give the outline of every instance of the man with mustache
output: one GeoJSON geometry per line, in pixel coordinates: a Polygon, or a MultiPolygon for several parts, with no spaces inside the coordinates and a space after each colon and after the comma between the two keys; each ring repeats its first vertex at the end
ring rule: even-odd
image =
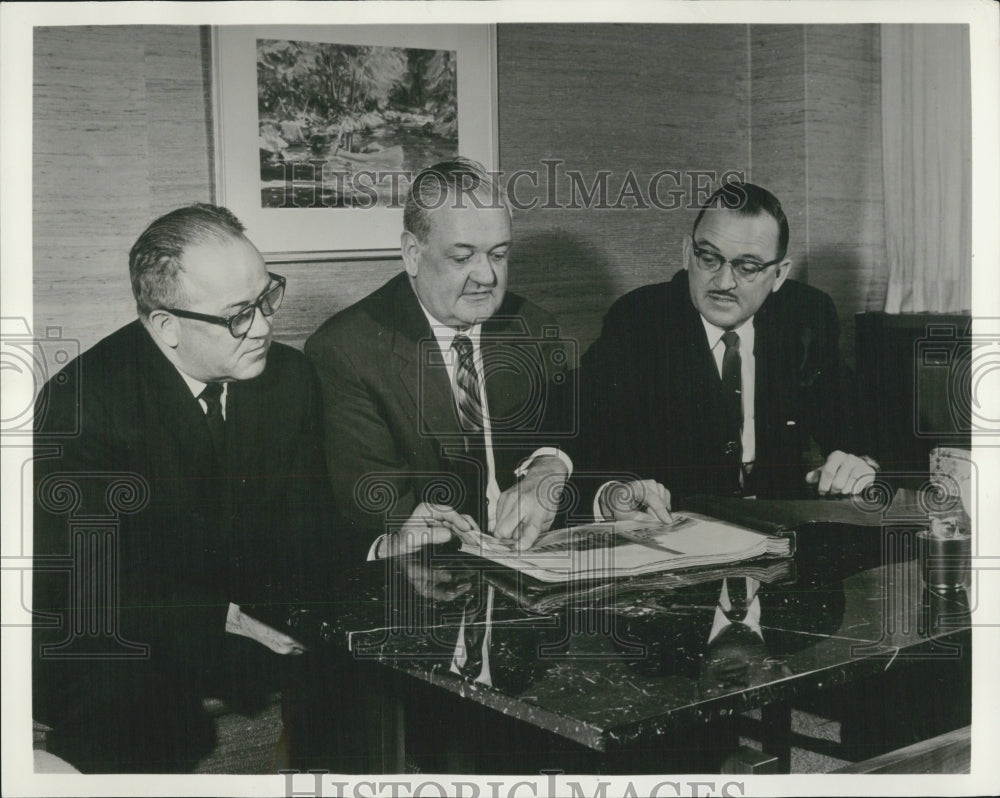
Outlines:
{"type": "Polygon", "coordinates": [[[530,301],[507,291],[508,259],[512,244],[510,211],[496,182],[479,163],[458,157],[429,167],[415,176],[406,198],[401,246],[404,270],[364,299],[328,319],[307,341],[305,351],[316,367],[323,391],[327,461],[337,507],[360,526],[385,530],[369,553],[370,559],[398,554],[427,543],[440,544],[470,526],[526,547],[554,521],[556,506],[554,499],[571,468],[570,459],[547,441],[550,385],[563,375],[568,358],[555,350],[560,346],[554,318],[530,301]],[[426,526],[421,531],[398,523],[412,514],[425,516],[426,526]]]}
{"type": "MultiPolygon", "coordinates": [[[[838,347],[838,319],[832,300],[820,291],[789,278],[788,223],[779,201],[770,191],[749,183],[726,183],[702,207],[682,249],[683,267],[670,281],[642,287],[617,300],[607,313],[601,335],[582,358],[580,370],[582,427],[581,454],[573,453],[580,467],[637,474],[666,486],[673,501],[695,493],[783,498],[850,494],[869,484],[877,467],[873,460],[849,453],[848,425],[852,405],[840,386],[843,368],[838,347]],[[825,460],[810,471],[803,458],[813,441],[825,460]]],[[[607,517],[620,516],[639,500],[627,490],[607,490],[599,493],[600,508],[607,517]]]]}

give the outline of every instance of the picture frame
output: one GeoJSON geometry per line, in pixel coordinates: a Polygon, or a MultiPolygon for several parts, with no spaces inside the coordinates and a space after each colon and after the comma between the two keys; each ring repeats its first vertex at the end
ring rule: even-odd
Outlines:
{"type": "Polygon", "coordinates": [[[269,262],[398,258],[406,185],[421,168],[456,154],[480,161],[489,171],[498,169],[496,94],[496,25],[417,25],[215,26],[212,31],[215,180],[215,202],[230,209],[247,226],[247,234],[269,262]]]}

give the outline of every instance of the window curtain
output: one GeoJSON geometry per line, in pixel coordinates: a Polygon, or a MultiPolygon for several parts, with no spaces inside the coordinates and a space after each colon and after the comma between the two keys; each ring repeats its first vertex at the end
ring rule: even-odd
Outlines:
{"type": "Polygon", "coordinates": [[[887,258],[889,274],[885,309],[886,313],[963,311],[971,309],[971,110],[969,36],[967,25],[883,25],[881,29],[883,161],[887,258]]]}

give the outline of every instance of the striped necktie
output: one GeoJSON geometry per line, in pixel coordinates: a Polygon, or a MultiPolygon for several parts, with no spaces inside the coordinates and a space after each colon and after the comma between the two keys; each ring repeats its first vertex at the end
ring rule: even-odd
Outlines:
{"type": "Polygon", "coordinates": [[[463,500],[457,503],[459,511],[472,515],[483,530],[487,530],[488,518],[487,496],[488,470],[484,422],[484,409],[471,341],[466,334],[455,335],[452,345],[457,357],[454,378],[454,393],[459,425],[463,435],[465,457],[456,459],[454,467],[466,490],[463,500]]]}
{"type": "Polygon", "coordinates": [[[452,345],[457,355],[457,360],[455,372],[456,400],[461,428],[470,437],[483,433],[483,410],[478,378],[474,361],[472,342],[468,336],[461,334],[455,336],[452,345]]]}

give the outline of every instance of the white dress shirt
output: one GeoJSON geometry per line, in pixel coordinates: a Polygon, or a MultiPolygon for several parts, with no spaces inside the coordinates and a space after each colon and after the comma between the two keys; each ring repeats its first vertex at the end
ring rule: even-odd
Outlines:
{"type": "MultiPolygon", "coordinates": [[[[471,340],[473,351],[473,358],[482,406],[483,431],[485,443],[485,451],[488,473],[486,492],[488,515],[488,531],[492,531],[495,526],[497,504],[501,493],[497,481],[492,439],[489,405],[486,393],[480,343],[481,324],[477,324],[462,332],[471,340]]],[[[440,347],[454,397],[457,396],[456,379],[457,354],[452,347],[453,342],[459,331],[438,322],[420,304],[431,326],[432,332],[440,347]]]]}
{"type": "MultiPolygon", "coordinates": [[[[208,413],[207,403],[203,399],[199,398],[207,383],[194,379],[178,369],[178,372],[184,380],[194,397],[198,400],[203,412],[208,413]]],[[[220,397],[221,411],[224,420],[226,417],[226,411],[228,391],[228,382],[222,382],[223,389],[220,397]]]]}
{"type": "MultiPolygon", "coordinates": [[[[734,330],[739,336],[740,341],[739,348],[741,360],[741,391],[743,414],[743,423],[741,431],[742,459],[744,464],[753,463],[755,459],[755,417],[754,412],[755,390],[755,370],[753,317],[734,330]]],[[[712,324],[702,316],[701,318],[718,372],[721,378],[725,344],[721,341],[725,330],[712,324]]]]}
{"type": "MultiPolygon", "coordinates": [[[[483,431],[485,440],[488,475],[486,496],[488,532],[492,532],[495,527],[498,501],[501,494],[497,481],[491,430],[491,414],[489,410],[480,342],[482,324],[477,324],[461,332],[469,338],[472,344],[474,361],[483,411],[483,431]]],[[[460,331],[443,324],[435,319],[424,306],[420,304],[441,350],[452,390],[453,396],[457,396],[456,379],[457,354],[452,347],[453,341],[460,331]]],[[[521,476],[536,458],[546,455],[558,456],[568,468],[567,480],[572,475],[572,462],[566,453],[555,447],[539,447],[517,470],[517,475],[521,476]]]]}
{"type": "MultiPolygon", "coordinates": [[[[761,612],[759,596],[757,595],[760,585],[760,581],[751,577],[733,577],[737,579],[745,579],[746,589],[748,600],[746,615],[741,622],[763,639],[763,633],[761,629],[761,612]]],[[[728,578],[724,580],[713,618],[713,624],[708,639],[709,644],[727,627],[733,622],[724,614],[732,609],[728,591],[728,578]]]]}
{"type": "MultiPolygon", "coordinates": [[[[473,356],[483,413],[483,429],[488,473],[486,490],[487,510],[487,532],[492,533],[495,528],[498,503],[501,495],[497,479],[492,437],[491,425],[480,342],[482,324],[477,324],[463,331],[457,330],[436,320],[422,303],[419,304],[428,322],[441,351],[454,397],[456,397],[456,378],[457,354],[452,347],[454,339],[460,332],[470,338],[473,349],[473,356]]],[[[549,455],[558,457],[567,467],[567,481],[572,474],[573,464],[568,455],[557,447],[539,447],[515,471],[516,476],[521,477],[536,458],[549,455]]],[[[380,535],[369,549],[367,560],[376,559],[379,548],[386,535],[380,535]]]]}
{"type": "MultiPolygon", "coordinates": [[[[187,375],[178,368],[178,372],[193,395],[197,400],[203,412],[207,414],[208,410],[207,403],[199,396],[208,384],[187,375]]],[[[226,623],[226,631],[232,633],[243,633],[238,631],[246,618],[241,612],[239,605],[230,602],[228,609],[226,623]]],[[[223,388],[220,398],[222,417],[226,419],[226,413],[228,390],[228,382],[222,382],[223,388]]]]}
{"type": "MultiPolygon", "coordinates": [[[[755,416],[754,412],[755,394],[755,358],[753,353],[755,338],[752,316],[734,331],[739,335],[740,341],[739,347],[741,360],[741,392],[743,412],[743,424],[741,430],[742,461],[745,465],[755,462],[755,416]]],[[[707,338],[720,378],[722,373],[722,367],[725,345],[721,340],[725,330],[714,325],[701,316],[707,338]]],[[[607,521],[601,512],[600,501],[605,491],[613,482],[609,481],[600,487],[595,497],[592,508],[595,521],[607,521]]]]}

